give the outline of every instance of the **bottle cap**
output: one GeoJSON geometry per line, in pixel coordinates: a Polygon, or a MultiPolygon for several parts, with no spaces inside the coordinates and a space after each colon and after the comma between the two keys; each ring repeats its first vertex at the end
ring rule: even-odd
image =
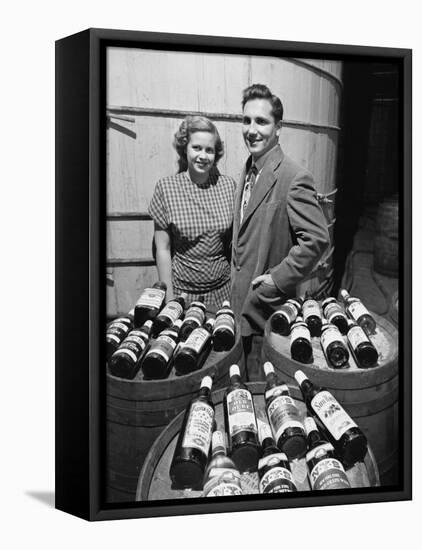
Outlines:
{"type": "Polygon", "coordinates": [[[212,451],[222,450],[226,453],[226,447],[223,434],[220,430],[217,430],[212,433],[212,451]]]}
{"type": "Polygon", "coordinates": [[[322,326],[328,325],[329,324],[328,320],[324,317],[321,318],[322,324],[322,326]]]}
{"type": "Polygon", "coordinates": [[[270,427],[266,422],[263,422],[259,423],[259,430],[258,428],[259,435],[259,439],[261,446],[263,442],[263,441],[268,438],[273,438],[272,432],[270,427]]]}
{"type": "Polygon", "coordinates": [[[268,362],[265,362],[263,366],[264,372],[266,376],[270,373],[274,373],[275,372],[273,364],[271,362],[267,361],[268,362]]]}
{"type": "Polygon", "coordinates": [[[348,300],[346,299],[350,297],[350,295],[346,289],[342,289],[340,292],[340,294],[343,299],[344,300],[348,300]]]}
{"type": "Polygon", "coordinates": [[[156,281],[158,282],[154,283],[153,288],[159,288],[165,291],[167,290],[167,286],[165,282],[161,281],[156,281]]]}
{"type": "Polygon", "coordinates": [[[300,370],[299,370],[295,372],[294,376],[298,384],[301,385],[304,381],[309,380],[307,376],[300,370]]]}
{"type": "Polygon", "coordinates": [[[151,327],[153,323],[153,321],[151,320],[147,320],[144,324],[144,326],[148,328],[148,329],[151,328],[151,327]]]}
{"type": "Polygon", "coordinates": [[[188,293],[182,292],[179,296],[179,298],[181,298],[185,301],[188,295],[186,294],[188,293]]]}
{"type": "Polygon", "coordinates": [[[205,320],[205,324],[211,325],[210,326],[212,329],[215,323],[215,317],[211,316],[207,316],[205,320]]]}
{"type": "Polygon", "coordinates": [[[299,315],[298,315],[295,320],[295,323],[302,322],[304,322],[303,317],[299,315]]]}
{"type": "Polygon", "coordinates": [[[180,319],[178,319],[174,322],[173,327],[175,327],[180,328],[182,324],[182,320],[180,319]]]}
{"type": "Polygon", "coordinates": [[[223,308],[227,307],[230,308],[230,301],[226,300],[224,302],[223,300],[222,307],[223,308]]]}
{"type": "Polygon", "coordinates": [[[210,376],[206,376],[202,379],[200,387],[202,387],[200,388],[206,387],[211,390],[212,386],[212,379],[210,376]]]}
{"type": "Polygon", "coordinates": [[[241,376],[240,375],[240,370],[238,365],[234,364],[230,366],[229,373],[230,378],[235,375],[241,376]]]}
{"type": "Polygon", "coordinates": [[[317,425],[312,417],[306,417],[304,421],[304,425],[306,433],[306,435],[309,435],[310,432],[315,430],[318,431],[317,425]]]}
{"type": "Polygon", "coordinates": [[[132,308],[128,313],[128,315],[133,317],[134,315],[134,308],[132,308]]]}

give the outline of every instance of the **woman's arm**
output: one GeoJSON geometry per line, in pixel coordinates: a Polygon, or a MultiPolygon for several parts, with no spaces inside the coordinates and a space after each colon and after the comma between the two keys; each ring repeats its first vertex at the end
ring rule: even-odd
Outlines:
{"type": "Polygon", "coordinates": [[[171,248],[171,242],[170,235],[168,231],[160,228],[156,223],[155,225],[154,237],[156,248],[156,261],[159,280],[163,281],[167,286],[166,301],[173,299],[174,295],[172,281],[172,271],[171,248]]]}

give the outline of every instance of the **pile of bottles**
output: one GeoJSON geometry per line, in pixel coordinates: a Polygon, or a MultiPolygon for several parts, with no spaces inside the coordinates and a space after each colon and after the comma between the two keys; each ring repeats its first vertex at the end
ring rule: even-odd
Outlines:
{"type": "Polygon", "coordinates": [[[235,325],[234,314],[228,301],[224,301],[221,307],[214,316],[207,314],[206,308],[201,297],[187,306],[184,293],[165,304],[166,284],[158,280],[152,287],[144,289],[134,308],[128,314],[113,321],[108,325],[106,333],[106,349],[107,361],[111,374],[121,378],[134,379],[140,369],[145,379],[162,379],[168,377],[173,368],[177,375],[184,375],[201,368],[212,349],[218,352],[231,350],[235,342],[235,325]]]}
{"type": "Polygon", "coordinates": [[[245,472],[257,472],[259,493],[296,492],[298,487],[292,474],[291,462],[304,459],[307,465],[309,484],[312,490],[342,489],[351,488],[345,469],[364,459],[367,452],[366,436],[330,392],[314,385],[302,371],[296,371],[295,377],[304,399],[308,414],[303,421],[286,384],[279,380],[271,363],[267,361],[263,366],[266,377],[265,400],[265,411],[266,421],[257,420],[254,399],[246,384],[242,383],[239,366],[235,365],[230,366],[230,383],[224,395],[224,428],[219,430],[215,420],[215,408],[211,396],[212,379],[208,376],[203,378],[198,394],[187,407],[176,445],[169,472],[173,489],[186,489],[201,490],[204,496],[242,495],[241,474],[245,472]]]}
{"type": "Polygon", "coordinates": [[[313,363],[313,353],[312,338],[319,338],[328,366],[335,369],[347,367],[349,363],[349,348],[358,367],[365,369],[371,368],[377,365],[379,354],[371,338],[376,329],[376,321],[358,297],[351,297],[347,291],[343,289],[340,293],[342,304],[333,297],[328,297],[320,303],[312,298],[297,298],[287,300],[272,316],[270,322],[272,332],[285,336],[290,336],[290,351],[292,359],[305,364],[313,363]]]}

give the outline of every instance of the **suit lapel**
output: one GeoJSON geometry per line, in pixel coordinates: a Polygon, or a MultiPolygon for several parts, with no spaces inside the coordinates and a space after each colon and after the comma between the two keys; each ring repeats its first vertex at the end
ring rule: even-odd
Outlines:
{"type": "MultiPolygon", "coordinates": [[[[238,236],[244,228],[255,211],[264,199],[277,180],[277,176],[276,171],[283,159],[284,155],[280,147],[277,147],[267,160],[260,174],[257,182],[252,191],[250,199],[245,211],[242,222],[239,226],[237,234],[238,236]]],[[[236,216],[240,222],[240,202],[236,206],[236,216]]],[[[240,195],[240,200],[241,202],[241,193],[240,195]]]]}

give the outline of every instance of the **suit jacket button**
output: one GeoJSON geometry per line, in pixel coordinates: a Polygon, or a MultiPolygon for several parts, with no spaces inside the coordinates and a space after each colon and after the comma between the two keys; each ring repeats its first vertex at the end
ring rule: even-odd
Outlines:
{"type": "Polygon", "coordinates": [[[238,266],[236,267],[237,271],[240,271],[241,270],[240,266],[238,266]]]}

